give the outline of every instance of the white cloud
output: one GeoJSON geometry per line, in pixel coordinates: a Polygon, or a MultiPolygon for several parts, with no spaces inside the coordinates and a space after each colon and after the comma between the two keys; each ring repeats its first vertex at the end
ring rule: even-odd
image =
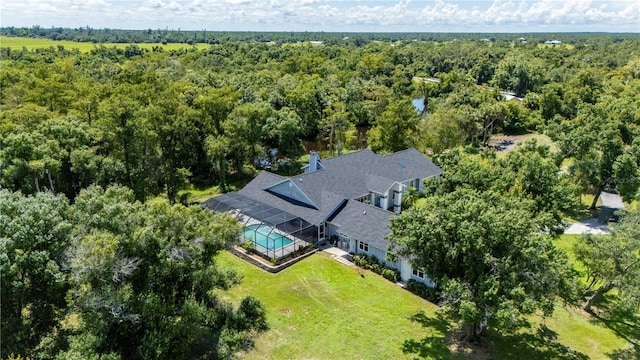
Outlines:
{"type": "Polygon", "coordinates": [[[360,1],[314,0],[71,0],[0,0],[2,26],[84,26],[118,28],[171,28],[225,30],[272,30],[373,31],[466,31],[470,32],[531,31],[615,31],[640,32],[640,1],[544,0],[486,0],[482,1],[444,0],[364,0],[360,1]]]}

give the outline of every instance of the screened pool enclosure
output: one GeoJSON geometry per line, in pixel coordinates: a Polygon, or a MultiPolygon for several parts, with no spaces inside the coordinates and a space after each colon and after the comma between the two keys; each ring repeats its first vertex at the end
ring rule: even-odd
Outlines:
{"type": "Polygon", "coordinates": [[[280,259],[309,245],[317,242],[318,231],[317,227],[299,217],[269,205],[249,198],[238,193],[232,192],[209,199],[202,205],[206,208],[216,212],[225,212],[234,216],[244,227],[240,235],[241,242],[251,241],[255,251],[268,259],[280,259]]]}

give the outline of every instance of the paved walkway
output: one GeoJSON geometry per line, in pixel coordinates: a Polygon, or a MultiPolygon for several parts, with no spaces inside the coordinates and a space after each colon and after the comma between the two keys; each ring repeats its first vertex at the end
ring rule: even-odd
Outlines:
{"type": "Polygon", "coordinates": [[[350,266],[355,266],[352,261],[353,257],[346,251],[337,247],[330,245],[320,246],[320,249],[331,256],[332,258],[341,263],[350,266]]]}
{"type": "Polygon", "coordinates": [[[565,234],[582,234],[586,233],[595,234],[606,234],[610,232],[607,226],[608,221],[613,212],[620,209],[624,209],[624,204],[619,194],[604,192],[602,192],[600,196],[602,203],[601,211],[598,217],[593,218],[572,224],[565,230],[565,234]]]}
{"type": "Polygon", "coordinates": [[[592,218],[579,222],[573,223],[565,230],[564,234],[582,234],[586,233],[593,234],[605,234],[609,233],[609,231],[606,224],[600,223],[597,218],[592,218]]]}

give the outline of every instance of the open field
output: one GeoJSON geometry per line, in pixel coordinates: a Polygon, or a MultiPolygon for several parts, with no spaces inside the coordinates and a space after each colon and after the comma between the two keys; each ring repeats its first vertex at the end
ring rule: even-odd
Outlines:
{"type": "Polygon", "coordinates": [[[236,303],[244,296],[253,295],[266,305],[269,330],[257,338],[255,349],[241,356],[247,359],[377,359],[426,358],[449,359],[471,358],[480,359],[541,358],[604,359],[618,351],[629,348],[629,343],[601,321],[590,317],[579,310],[559,305],[553,316],[544,320],[548,330],[542,333],[537,326],[543,323],[540,317],[533,318],[534,327],[520,332],[516,335],[503,335],[490,331],[486,349],[469,353],[462,349],[453,352],[447,344],[447,339],[451,338],[450,324],[436,315],[436,306],[413,295],[371,272],[361,271],[362,277],[355,268],[348,267],[322,255],[315,255],[275,275],[264,272],[225,252],[217,257],[223,267],[234,269],[244,276],[243,283],[220,296],[236,303]]]}
{"type": "MultiPolygon", "coordinates": [[[[82,52],[88,52],[100,45],[103,45],[107,47],[114,47],[123,49],[132,44],[122,43],[112,43],[96,44],[89,42],[59,41],[43,38],[36,38],[14,37],[0,36],[0,47],[9,47],[13,49],[22,49],[22,47],[26,47],[29,51],[38,48],[45,48],[62,46],[68,50],[77,49],[82,52]]],[[[138,43],[137,46],[146,49],[151,49],[154,47],[160,47],[166,51],[184,48],[191,48],[192,45],[181,43],[174,43],[165,45],[157,43],[138,43]]],[[[207,48],[211,45],[207,44],[195,44],[194,46],[200,49],[207,48]]]]}

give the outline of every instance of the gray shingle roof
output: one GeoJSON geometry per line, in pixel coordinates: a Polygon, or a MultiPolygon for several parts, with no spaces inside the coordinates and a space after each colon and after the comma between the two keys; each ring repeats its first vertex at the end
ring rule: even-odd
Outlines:
{"type": "Polygon", "coordinates": [[[370,191],[383,192],[393,185],[394,181],[400,182],[416,178],[422,179],[442,174],[442,170],[434,164],[422,154],[415,149],[409,149],[385,156],[377,155],[368,149],[322,160],[325,169],[292,177],[300,188],[315,202],[322,189],[329,189],[333,192],[340,194],[349,199],[353,199],[366,194],[370,191]]]}
{"type": "Polygon", "coordinates": [[[369,243],[385,251],[389,243],[383,238],[387,235],[389,220],[393,213],[356,201],[347,201],[346,205],[339,207],[346,200],[354,199],[372,192],[383,193],[395,183],[418,178],[422,179],[442,174],[442,170],[415,149],[409,149],[385,156],[377,155],[367,148],[356,152],[322,160],[324,169],[311,173],[294,176],[289,179],[313,202],[313,207],[266,190],[287,178],[266,171],[262,172],[238,193],[246,197],[298,216],[312,224],[318,224],[332,217],[332,223],[340,226],[340,231],[349,236],[369,243]],[[338,209],[338,213],[333,214],[338,209]]]}
{"type": "Polygon", "coordinates": [[[391,217],[393,213],[358,201],[350,200],[347,204],[331,221],[331,223],[339,226],[339,232],[351,238],[365,242],[381,250],[386,251],[389,246],[389,242],[384,238],[390,233],[389,226],[391,217]]]}
{"type": "Polygon", "coordinates": [[[330,191],[320,191],[314,200],[315,204],[319,206],[319,209],[315,209],[299,202],[287,200],[286,198],[275,195],[265,190],[277,182],[279,182],[286,178],[263,170],[261,173],[242,189],[238,192],[245,196],[273,206],[289,213],[294,214],[313,224],[318,224],[325,220],[330,214],[344,198],[344,197],[330,191]]]}
{"type": "Polygon", "coordinates": [[[365,174],[365,183],[367,190],[375,192],[381,194],[385,193],[390,187],[394,182],[393,180],[370,174],[365,174]]]}

